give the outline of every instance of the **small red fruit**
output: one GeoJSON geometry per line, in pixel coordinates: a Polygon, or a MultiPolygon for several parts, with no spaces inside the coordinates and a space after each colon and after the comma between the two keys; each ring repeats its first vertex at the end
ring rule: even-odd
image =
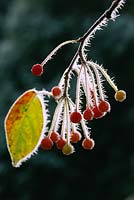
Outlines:
{"type": "Polygon", "coordinates": [[[73,143],[76,143],[81,140],[81,134],[78,132],[73,132],[72,130],[71,135],[70,141],[73,143]]]}
{"type": "Polygon", "coordinates": [[[81,121],[82,117],[81,113],[76,111],[72,113],[71,112],[70,118],[71,122],[75,123],[79,123],[81,121]]]}
{"type": "Polygon", "coordinates": [[[104,112],[110,112],[110,105],[107,101],[104,100],[100,101],[100,102],[98,106],[99,111],[104,112]]]}
{"type": "Polygon", "coordinates": [[[61,92],[61,90],[58,86],[54,86],[56,87],[53,87],[51,91],[53,96],[56,97],[60,96],[61,92]]]}
{"type": "Polygon", "coordinates": [[[43,66],[40,64],[35,64],[34,66],[33,64],[31,71],[33,75],[37,76],[41,76],[43,73],[43,66]]]}
{"type": "Polygon", "coordinates": [[[46,136],[46,138],[45,136],[43,140],[42,138],[41,145],[42,149],[47,150],[51,150],[53,145],[53,142],[50,138],[46,136]]]}
{"type": "Polygon", "coordinates": [[[59,139],[58,139],[56,143],[57,149],[61,150],[64,146],[66,143],[67,142],[63,139],[61,138],[59,139]]]}
{"type": "Polygon", "coordinates": [[[82,147],[87,150],[89,150],[93,149],[95,144],[93,139],[89,138],[85,138],[82,143],[82,147]]]}
{"type": "Polygon", "coordinates": [[[55,132],[52,132],[50,137],[53,142],[56,142],[59,138],[59,133],[55,132]]]}
{"type": "Polygon", "coordinates": [[[94,115],[93,111],[89,108],[88,108],[83,112],[83,116],[85,120],[92,120],[94,116],[94,115]]]}
{"type": "Polygon", "coordinates": [[[105,114],[105,113],[100,111],[96,105],[93,109],[94,117],[96,119],[103,117],[105,114]]]}

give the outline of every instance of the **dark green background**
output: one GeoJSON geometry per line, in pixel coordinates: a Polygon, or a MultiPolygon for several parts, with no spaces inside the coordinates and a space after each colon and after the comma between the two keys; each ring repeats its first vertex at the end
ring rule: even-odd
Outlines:
{"type": "MultiPolygon", "coordinates": [[[[54,59],[47,64],[44,75],[40,78],[32,76],[30,71],[31,67],[34,63],[41,62],[45,57],[56,45],[65,40],[72,39],[81,36],[87,29],[104,11],[110,4],[112,0],[81,0],[77,1],[51,0],[0,0],[0,92],[0,158],[0,200],[25,200],[44,199],[66,200],[73,199],[84,200],[82,199],[95,200],[101,199],[108,200],[126,200],[134,194],[134,139],[133,135],[134,117],[133,89],[134,83],[133,79],[134,73],[134,0],[128,0],[123,10],[121,10],[121,17],[117,19],[115,23],[111,22],[108,27],[96,34],[96,38],[92,41],[92,45],[89,54],[89,58],[104,64],[105,68],[109,68],[109,74],[114,77],[119,88],[126,90],[127,94],[127,100],[122,103],[115,102],[113,90],[105,83],[107,92],[112,109],[111,113],[104,118],[91,123],[92,131],[92,135],[96,143],[94,150],[90,152],[84,151],[79,143],[76,148],[76,153],[68,157],[64,156],[54,148],[51,152],[44,152],[40,149],[38,154],[34,156],[18,169],[12,168],[6,145],[3,124],[4,118],[11,105],[19,95],[30,88],[45,89],[50,90],[52,86],[57,84],[61,75],[68,65],[76,50],[77,45],[71,45],[60,51],[54,59]]],[[[51,100],[51,114],[55,104],[51,100]]]]}

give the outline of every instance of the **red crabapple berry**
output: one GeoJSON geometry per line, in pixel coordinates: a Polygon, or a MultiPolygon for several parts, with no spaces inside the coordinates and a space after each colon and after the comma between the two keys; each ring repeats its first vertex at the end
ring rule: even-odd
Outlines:
{"type": "Polygon", "coordinates": [[[105,113],[100,111],[96,105],[93,109],[94,117],[96,119],[103,117],[105,114],[105,113]]]}
{"type": "Polygon", "coordinates": [[[73,153],[74,151],[74,147],[70,144],[65,144],[62,149],[62,153],[65,155],[69,155],[73,153]]]}
{"type": "Polygon", "coordinates": [[[45,136],[43,140],[42,138],[41,144],[41,148],[45,150],[51,150],[53,145],[53,141],[48,137],[46,135],[46,138],[45,136]]]}
{"type": "Polygon", "coordinates": [[[34,66],[33,64],[31,71],[33,75],[37,76],[41,76],[43,73],[43,66],[40,64],[35,64],[34,66]]]}
{"type": "Polygon", "coordinates": [[[61,94],[61,90],[58,86],[54,86],[56,87],[53,87],[51,91],[53,96],[56,97],[60,96],[61,94]]]}
{"type": "Polygon", "coordinates": [[[105,101],[106,100],[101,100],[98,106],[99,111],[104,112],[110,112],[110,106],[109,102],[105,101]]]}
{"type": "Polygon", "coordinates": [[[61,150],[64,146],[66,143],[67,142],[63,139],[61,138],[59,139],[58,139],[56,143],[57,149],[61,150]]]}
{"type": "Polygon", "coordinates": [[[115,97],[114,95],[116,101],[123,102],[126,98],[126,92],[123,90],[119,90],[115,93],[115,97]]]}
{"type": "Polygon", "coordinates": [[[71,122],[76,123],[80,123],[80,122],[82,118],[82,116],[80,112],[74,111],[76,112],[72,112],[70,116],[70,118],[71,122]]]}
{"type": "Polygon", "coordinates": [[[76,143],[81,140],[81,134],[78,132],[73,132],[72,130],[71,135],[70,141],[73,143],[76,143]]]}
{"type": "Polygon", "coordinates": [[[59,138],[59,133],[55,132],[52,132],[50,137],[53,142],[56,142],[59,138]]]}
{"type": "Polygon", "coordinates": [[[89,138],[85,138],[82,143],[82,147],[87,150],[89,150],[93,149],[95,144],[93,139],[89,138]]]}
{"type": "Polygon", "coordinates": [[[94,115],[93,111],[89,108],[87,108],[83,113],[83,118],[86,120],[92,120],[94,116],[94,115]]]}

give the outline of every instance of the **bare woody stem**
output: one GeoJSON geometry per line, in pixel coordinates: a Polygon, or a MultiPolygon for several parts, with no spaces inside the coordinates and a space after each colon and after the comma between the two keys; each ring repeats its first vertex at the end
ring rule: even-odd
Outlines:
{"type": "Polygon", "coordinates": [[[62,95],[67,96],[68,90],[67,92],[69,77],[70,72],[72,69],[73,65],[78,57],[79,55],[81,62],[83,62],[85,65],[85,59],[84,61],[82,50],[84,43],[87,38],[88,37],[93,33],[97,26],[99,26],[104,19],[107,19],[109,21],[112,17],[111,18],[113,11],[118,7],[119,3],[123,0],[114,0],[111,5],[100,17],[88,30],[83,36],[77,39],[75,43],[80,43],[78,49],[69,66],[67,72],[66,72],[64,77],[65,83],[65,87],[64,94],[62,95]]]}
{"type": "Polygon", "coordinates": [[[67,71],[64,76],[65,86],[63,97],[64,95],[66,97],[68,93],[68,86],[67,88],[68,84],[69,74],[72,69],[73,65],[76,60],[78,56],[78,51],[77,51],[70,64],[67,71]]]}
{"type": "Polygon", "coordinates": [[[120,4],[121,1],[121,3],[123,2],[124,4],[124,0],[114,0],[111,5],[100,17],[87,31],[84,35],[77,39],[71,40],[66,41],[60,44],[52,51],[51,51],[41,64],[44,66],[48,61],[52,59],[52,58],[57,52],[60,49],[64,46],[68,44],[80,43],[78,49],[69,66],[68,69],[65,74],[64,79],[65,83],[64,96],[67,96],[68,92],[68,84],[70,71],[71,71],[74,64],[77,59],[80,58],[81,62],[84,62],[84,59],[82,50],[86,39],[91,35],[97,30],[97,26],[101,25],[102,21],[106,19],[108,22],[111,18],[112,20],[112,14],[114,10],[116,10],[120,4]]]}
{"type": "Polygon", "coordinates": [[[84,41],[94,30],[104,19],[105,18],[108,20],[112,19],[111,18],[112,13],[116,7],[117,7],[121,0],[116,0],[114,1],[113,1],[110,7],[108,7],[110,8],[106,10],[101,16],[88,30],[83,36],[79,38],[79,41],[83,43],[84,41]]]}

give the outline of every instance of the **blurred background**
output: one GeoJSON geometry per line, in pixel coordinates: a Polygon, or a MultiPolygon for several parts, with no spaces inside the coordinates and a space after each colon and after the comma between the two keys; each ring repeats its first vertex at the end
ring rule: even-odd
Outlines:
{"type": "MultiPolygon", "coordinates": [[[[134,0],[128,0],[126,6],[121,11],[121,16],[115,22],[110,22],[108,27],[96,34],[96,38],[92,42],[88,57],[102,65],[109,70],[109,74],[114,77],[119,88],[127,91],[127,99],[124,103],[119,103],[114,100],[114,92],[105,81],[105,84],[112,110],[105,118],[93,121],[90,125],[92,129],[92,135],[96,143],[95,149],[90,152],[82,150],[80,142],[76,148],[76,153],[68,157],[64,156],[54,148],[51,152],[45,152],[40,149],[38,154],[34,156],[18,169],[12,168],[6,144],[3,122],[8,110],[16,98],[26,90],[33,88],[50,90],[52,86],[57,85],[60,77],[68,65],[76,50],[77,45],[71,45],[66,47],[60,51],[53,60],[48,63],[43,76],[39,78],[31,75],[31,66],[36,63],[40,63],[53,48],[64,40],[73,39],[82,35],[87,29],[105,10],[111,4],[112,0],[96,0],[92,1],[86,0],[73,1],[53,0],[0,0],[0,86],[1,90],[0,99],[0,200],[32,200],[36,199],[63,200],[74,199],[81,200],[85,199],[92,200],[104,199],[111,200],[134,200],[134,140],[132,128],[134,124],[133,81],[134,69],[134,0]]],[[[51,115],[55,106],[54,102],[50,101],[51,115]]]]}

